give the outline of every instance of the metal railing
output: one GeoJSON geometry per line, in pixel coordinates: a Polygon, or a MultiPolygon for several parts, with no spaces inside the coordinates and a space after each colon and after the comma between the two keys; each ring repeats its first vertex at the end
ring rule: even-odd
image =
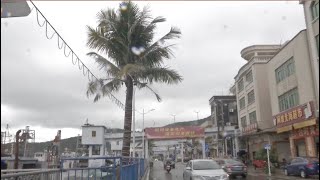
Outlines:
{"type": "Polygon", "coordinates": [[[79,157],[77,158],[62,158],[60,162],[60,169],[42,169],[30,170],[26,172],[26,170],[1,170],[1,180],[140,180],[145,174],[148,165],[145,159],[138,158],[124,157],[79,157]],[[75,167],[69,168],[63,166],[66,161],[72,162],[72,160],[75,165],[78,160],[88,160],[91,167],[75,167]],[[99,166],[99,162],[101,163],[99,166]]]}
{"type": "Polygon", "coordinates": [[[60,176],[61,170],[59,169],[53,169],[35,170],[29,170],[27,173],[26,171],[22,169],[23,170],[1,170],[1,180],[60,180],[60,176]]]}

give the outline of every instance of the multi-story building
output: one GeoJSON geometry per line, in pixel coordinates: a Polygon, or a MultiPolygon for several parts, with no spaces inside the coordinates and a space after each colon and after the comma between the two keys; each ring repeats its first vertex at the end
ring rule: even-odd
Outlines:
{"type": "Polygon", "coordinates": [[[237,107],[236,96],[232,95],[227,95],[225,96],[213,96],[209,101],[211,108],[211,113],[212,127],[217,127],[218,132],[217,133],[217,134],[213,136],[213,142],[215,142],[214,146],[217,146],[214,148],[216,152],[213,152],[213,156],[231,155],[235,156],[235,152],[238,152],[239,148],[238,147],[238,139],[235,139],[236,137],[234,133],[230,134],[223,133],[225,132],[225,127],[233,127],[238,130],[238,126],[237,107]]]}
{"type": "Polygon", "coordinates": [[[270,101],[270,95],[268,85],[268,71],[267,64],[270,59],[278,52],[281,47],[280,45],[255,45],[244,48],[241,52],[242,58],[249,62],[242,66],[235,77],[235,90],[236,94],[239,126],[241,131],[240,137],[245,140],[245,144],[249,159],[254,159],[255,153],[261,149],[267,144],[276,144],[284,140],[284,137],[278,139],[273,136],[275,133],[275,128],[272,119],[272,115],[270,101]]]}
{"type": "Polygon", "coordinates": [[[309,57],[313,79],[314,86],[315,90],[316,102],[317,116],[318,118],[319,108],[319,0],[300,0],[300,3],[303,4],[305,19],[306,24],[307,42],[309,57]]]}
{"type": "Polygon", "coordinates": [[[281,50],[269,61],[268,66],[269,86],[272,112],[274,124],[276,125],[278,134],[289,138],[290,146],[282,146],[281,151],[288,156],[294,157],[299,156],[309,156],[314,157],[318,155],[319,151],[319,132],[317,127],[316,110],[317,98],[314,80],[312,64],[309,46],[307,30],[301,30],[296,36],[283,46],[281,50]],[[290,154],[286,152],[292,152],[290,154]]]}

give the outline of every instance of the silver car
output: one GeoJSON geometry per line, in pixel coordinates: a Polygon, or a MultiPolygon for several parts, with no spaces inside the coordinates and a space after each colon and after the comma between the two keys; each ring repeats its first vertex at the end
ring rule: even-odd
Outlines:
{"type": "Polygon", "coordinates": [[[183,180],[228,180],[228,175],[221,167],[218,163],[212,160],[206,159],[199,159],[195,160],[191,160],[187,163],[186,168],[183,173],[183,180]]]}

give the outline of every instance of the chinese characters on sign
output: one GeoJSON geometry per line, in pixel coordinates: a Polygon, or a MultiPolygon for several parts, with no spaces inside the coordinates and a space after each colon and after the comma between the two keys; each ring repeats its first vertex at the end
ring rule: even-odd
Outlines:
{"type": "Polygon", "coordinates": [[[253,123],[255,124],[251,124],[243,128],[242,127],[242,131],[244,134],[253,133],[251,132],[256,132],[257,128],[257,123],[253,123]]]}
{"type": "Polygon", "coordinates": [[[314,118],[314,102],[309,102],[307,103],[302,105],[294,108],[292,108],[275,116],[274,117],[276,124],[276,125],[278,128],[294,124],[294,123],[301,122],[308,119],[314,118]]]}
{"type": "Polygon", "coordinates": [[[306,127],[299,129],[295,129],[297,130],[292,131],[291,137],[295,139],[300,138],[306,137],[309,136],[319,136],[319,125],[315,125],[313,126],[306,127]]]}
{"type": "Polygon", "coordinates": [[[168,128],[164,127],[158,128],[146,128],[145,131],[146,135],[148,139],[163,139],[182,138],[188,138],[203,137],[204,135],[204,128],[200,127],[193,126],[189,126],[187,127],[174,127],[168,128]]]}

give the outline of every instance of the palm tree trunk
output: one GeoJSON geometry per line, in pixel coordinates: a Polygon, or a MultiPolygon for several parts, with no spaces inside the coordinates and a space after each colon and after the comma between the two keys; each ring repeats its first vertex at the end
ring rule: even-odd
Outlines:
{"type": "Polygon", "coordinates": [[[132,108],[133,90],[133,82],[131,78],[128,78],[126,85],[127,89],[126,94],[125,108],[124,127],[123,143],[122,150],[122,156],[126,157],[130,156],[130,149],[131,135],[132,117],[132,108]]]}

